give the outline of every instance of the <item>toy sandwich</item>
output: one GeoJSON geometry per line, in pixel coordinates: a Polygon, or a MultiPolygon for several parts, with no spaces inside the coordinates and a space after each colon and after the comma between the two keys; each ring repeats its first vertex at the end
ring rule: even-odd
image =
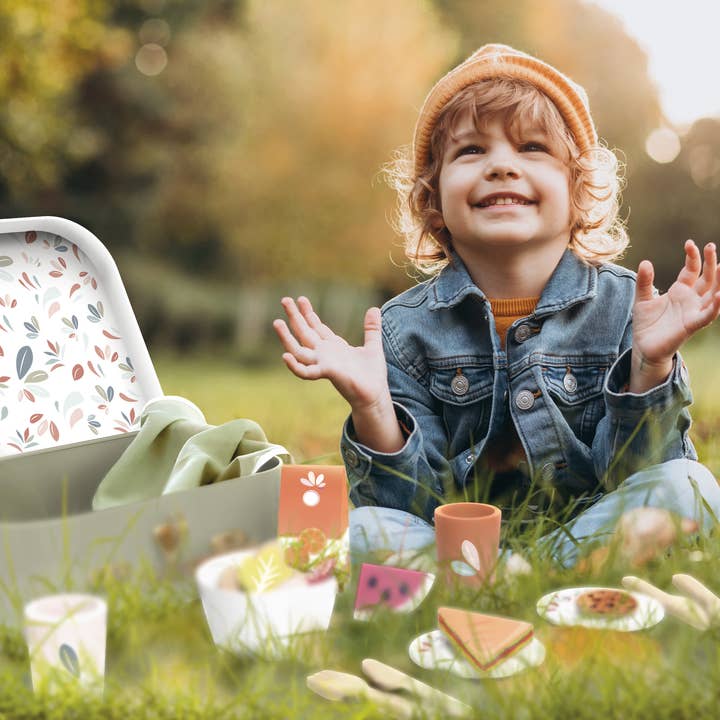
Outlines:
{"type": "Polygon", "coordinates": [[[440,607],[438,611],[438,625],[454,646],[476,667],[482,671],[488,671],[518,652],[532,641],[534,632],[533,625],[527,622],[504,617],[482,614],[454,608],[440,607]]]}

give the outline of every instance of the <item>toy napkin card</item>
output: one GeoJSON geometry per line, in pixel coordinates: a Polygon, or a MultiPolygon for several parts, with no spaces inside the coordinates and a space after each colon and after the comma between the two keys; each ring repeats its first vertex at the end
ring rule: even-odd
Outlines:
{"type": "Polygon", "coordinates": [[[285,563],[303,572],[334,572],[341,589],[349,576],[349,540],[348,529],[349,511],[346,472],[342,465],[283,465],[281,472],[281,478],[278,517],[278,537],[284,551],[285,563]]]}

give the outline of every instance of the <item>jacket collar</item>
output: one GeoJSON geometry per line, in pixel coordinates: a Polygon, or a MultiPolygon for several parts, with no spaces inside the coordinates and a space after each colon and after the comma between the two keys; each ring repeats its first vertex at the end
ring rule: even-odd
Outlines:
{"type": "MultiPolygon", "coordinates": [[[[597,269],[593,266],[584,263],[568,248],[564,253],[545,287],[534,313],[535,317],[553,313],[596,296],[597,292],[597,269]]],[[[430,310],[454,307],[467,297],[473,295],[485,301],[486,297],[479,287],[475,285],[460,257],[453,251],[451,261],[431,283],[428,306],[430,310]]]]}

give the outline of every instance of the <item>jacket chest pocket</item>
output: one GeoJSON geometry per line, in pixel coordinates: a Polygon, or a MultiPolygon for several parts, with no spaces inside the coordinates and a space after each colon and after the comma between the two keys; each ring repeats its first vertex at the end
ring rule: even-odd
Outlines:
{"type": "Polygon", "coordinates": [[[596,426],[605,413],[605,402],[603,392],[604,383],[608,367],[602,366],[568,366],[549,366],[543,368],[543,375],[548,392],[575,435],[587,445],[591,445],[594,437],[596,426]]]}
{"type": "Polygon", "coordinates": [[[448,456],[452,457],[480,443],[487,433],[492,402],[493,383],[494,379],[492,366],[430,367],[430,392],[438,402],[447,431],[449,446],[448,456]]]}

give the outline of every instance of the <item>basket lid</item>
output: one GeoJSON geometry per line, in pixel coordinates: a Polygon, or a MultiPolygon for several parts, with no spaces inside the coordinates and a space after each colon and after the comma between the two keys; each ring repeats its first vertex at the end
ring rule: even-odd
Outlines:
{"type": "Polygon", "coordinates": [[[93,234],[74,222],[56,217],[32,217],[0,220],[0,455],[24,452],[138,430],[141,411],[146,402],[163,394],[117,268],[109,252],[93,234]]]}

